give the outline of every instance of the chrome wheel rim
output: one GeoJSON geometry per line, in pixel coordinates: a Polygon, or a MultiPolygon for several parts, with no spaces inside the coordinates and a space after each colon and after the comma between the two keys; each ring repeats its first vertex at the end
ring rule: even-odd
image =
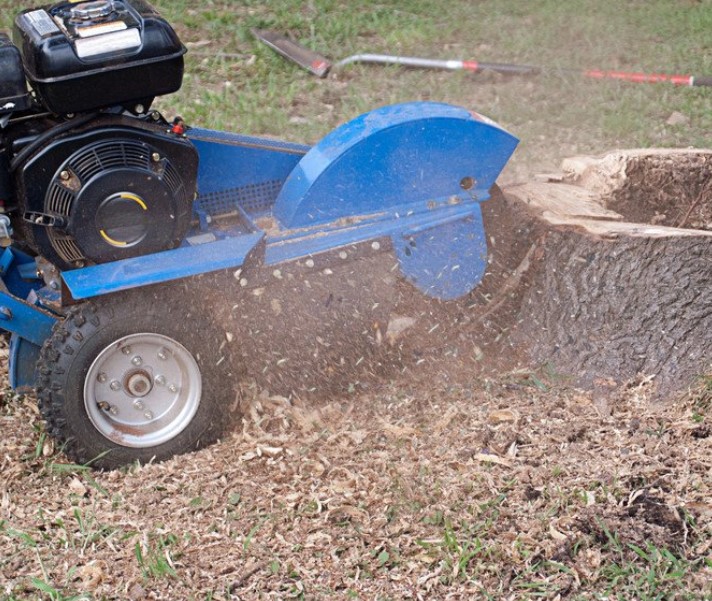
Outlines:
{"type": "Polygon", "coordinates": [[[169,337],[152,333],[137,333],[120,338],[103,349],[88,370],[84,387],[84,403],[87,414],[94,427],[105,437],[118,445],[134,448],[154,447],[173,439],[187,427],[199,408],[202,389],[202,381],[199,367],[191,353],[179,343],[169,337]]]}

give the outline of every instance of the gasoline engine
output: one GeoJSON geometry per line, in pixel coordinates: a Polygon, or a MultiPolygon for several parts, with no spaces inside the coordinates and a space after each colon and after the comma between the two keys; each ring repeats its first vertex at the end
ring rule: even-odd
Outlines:
{"type": "Polygon", "coordinates": [[[103,0],[80,2],[74,0],[22,12],[15,19],[12,38],[0,33],[0,222],[0,238],[9,243],[9,230],[14,230],[13,242],[65,269],[112,261],[173,248],[181,243],[189,227],[196,190],[198,153],[185,135],[182,121],[168,122],[151,107],[155,97],[177,91],[182,83],[185,48],[170,25],[145,0],[103,0]]]}

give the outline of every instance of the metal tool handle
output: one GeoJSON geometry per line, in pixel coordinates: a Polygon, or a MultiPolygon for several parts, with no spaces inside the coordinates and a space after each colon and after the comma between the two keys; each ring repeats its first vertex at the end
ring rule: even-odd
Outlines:
{"type": "Polygon", "coordinates": [[[339,68],[348,64],[357,63],[366,63],[389,64],[421,68],[449,70],[465,70],[476,72],[488,70],[504,74],[535,74],[541,72],[538,67],[526,65],[518,65],[502,63],[485,63],[474,61],[430,59],[415,57],[377,54],[357,54],[346,58],[336,63],[334,67],[339,68]]]}

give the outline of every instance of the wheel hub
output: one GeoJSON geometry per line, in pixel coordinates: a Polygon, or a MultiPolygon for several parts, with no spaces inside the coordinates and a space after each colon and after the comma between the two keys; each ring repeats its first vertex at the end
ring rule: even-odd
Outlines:
{"type": "Polygon", "coordinates": [[[138,398],[142,398],[150,394],[153,388],[153,380],[151,374],[144,370],[139,370],[133,373],[129,373],[125,379],[124,386],[125,392],[129,395],[138,398]]]}
{"type": "Polygon", "coordinates": [[[122,446],[138,448],[151,447],[164,443],[178,435],[190,422],[199,407],[202,388],[200,370],[195,359],[188,350],[175,340],[159,334],[141,333],[123,337],[103,349],[89,368],[85,381],[84,392],[85,408],[92,423],[103,436],[122,446]]]}

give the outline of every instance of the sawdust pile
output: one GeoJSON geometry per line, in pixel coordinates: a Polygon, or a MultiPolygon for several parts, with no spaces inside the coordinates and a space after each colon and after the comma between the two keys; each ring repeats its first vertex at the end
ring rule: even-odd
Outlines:
{"type": "Polygon", "coordinates": [[[601,157],[572,157],[563,161],[562,168],[568,179],[600,194],[605,201],[605,206],[623,215],[628,221],[702,230],[712,230],[712,151],[704,149],[637,149],[613,152],[601,157]]]}
{"type": "Polygon", "coordinates": [[[308,406],[255,389],[247,390],[241,431],[211,448],[161,464],[108,473],[92,473],[67,465],[41,434],[33,400],[5,397],[0,409],[0,599],[37,599],[43,586],[96,599],[474,599],[487,593],[494,598],[589,598],[596,593],[623,600],[639,590],[665,599],[702,598],[712,593],[711,467],[709,414],[712,404],[712,386],[705,386],[667,406],[649,404],[647,381],[631,382],[609,403],[568,388],[549,373],[515,372],[494,380],[457,377],[442,372],[387,383],[369,393],[308,406]],[[685,565],[685,587],[670,574],[685,565]],[[657,575],[650,583],[634,583],[650,569],[657,575]],[[627,565],[641,569],[627,575],[627,565]]]}

